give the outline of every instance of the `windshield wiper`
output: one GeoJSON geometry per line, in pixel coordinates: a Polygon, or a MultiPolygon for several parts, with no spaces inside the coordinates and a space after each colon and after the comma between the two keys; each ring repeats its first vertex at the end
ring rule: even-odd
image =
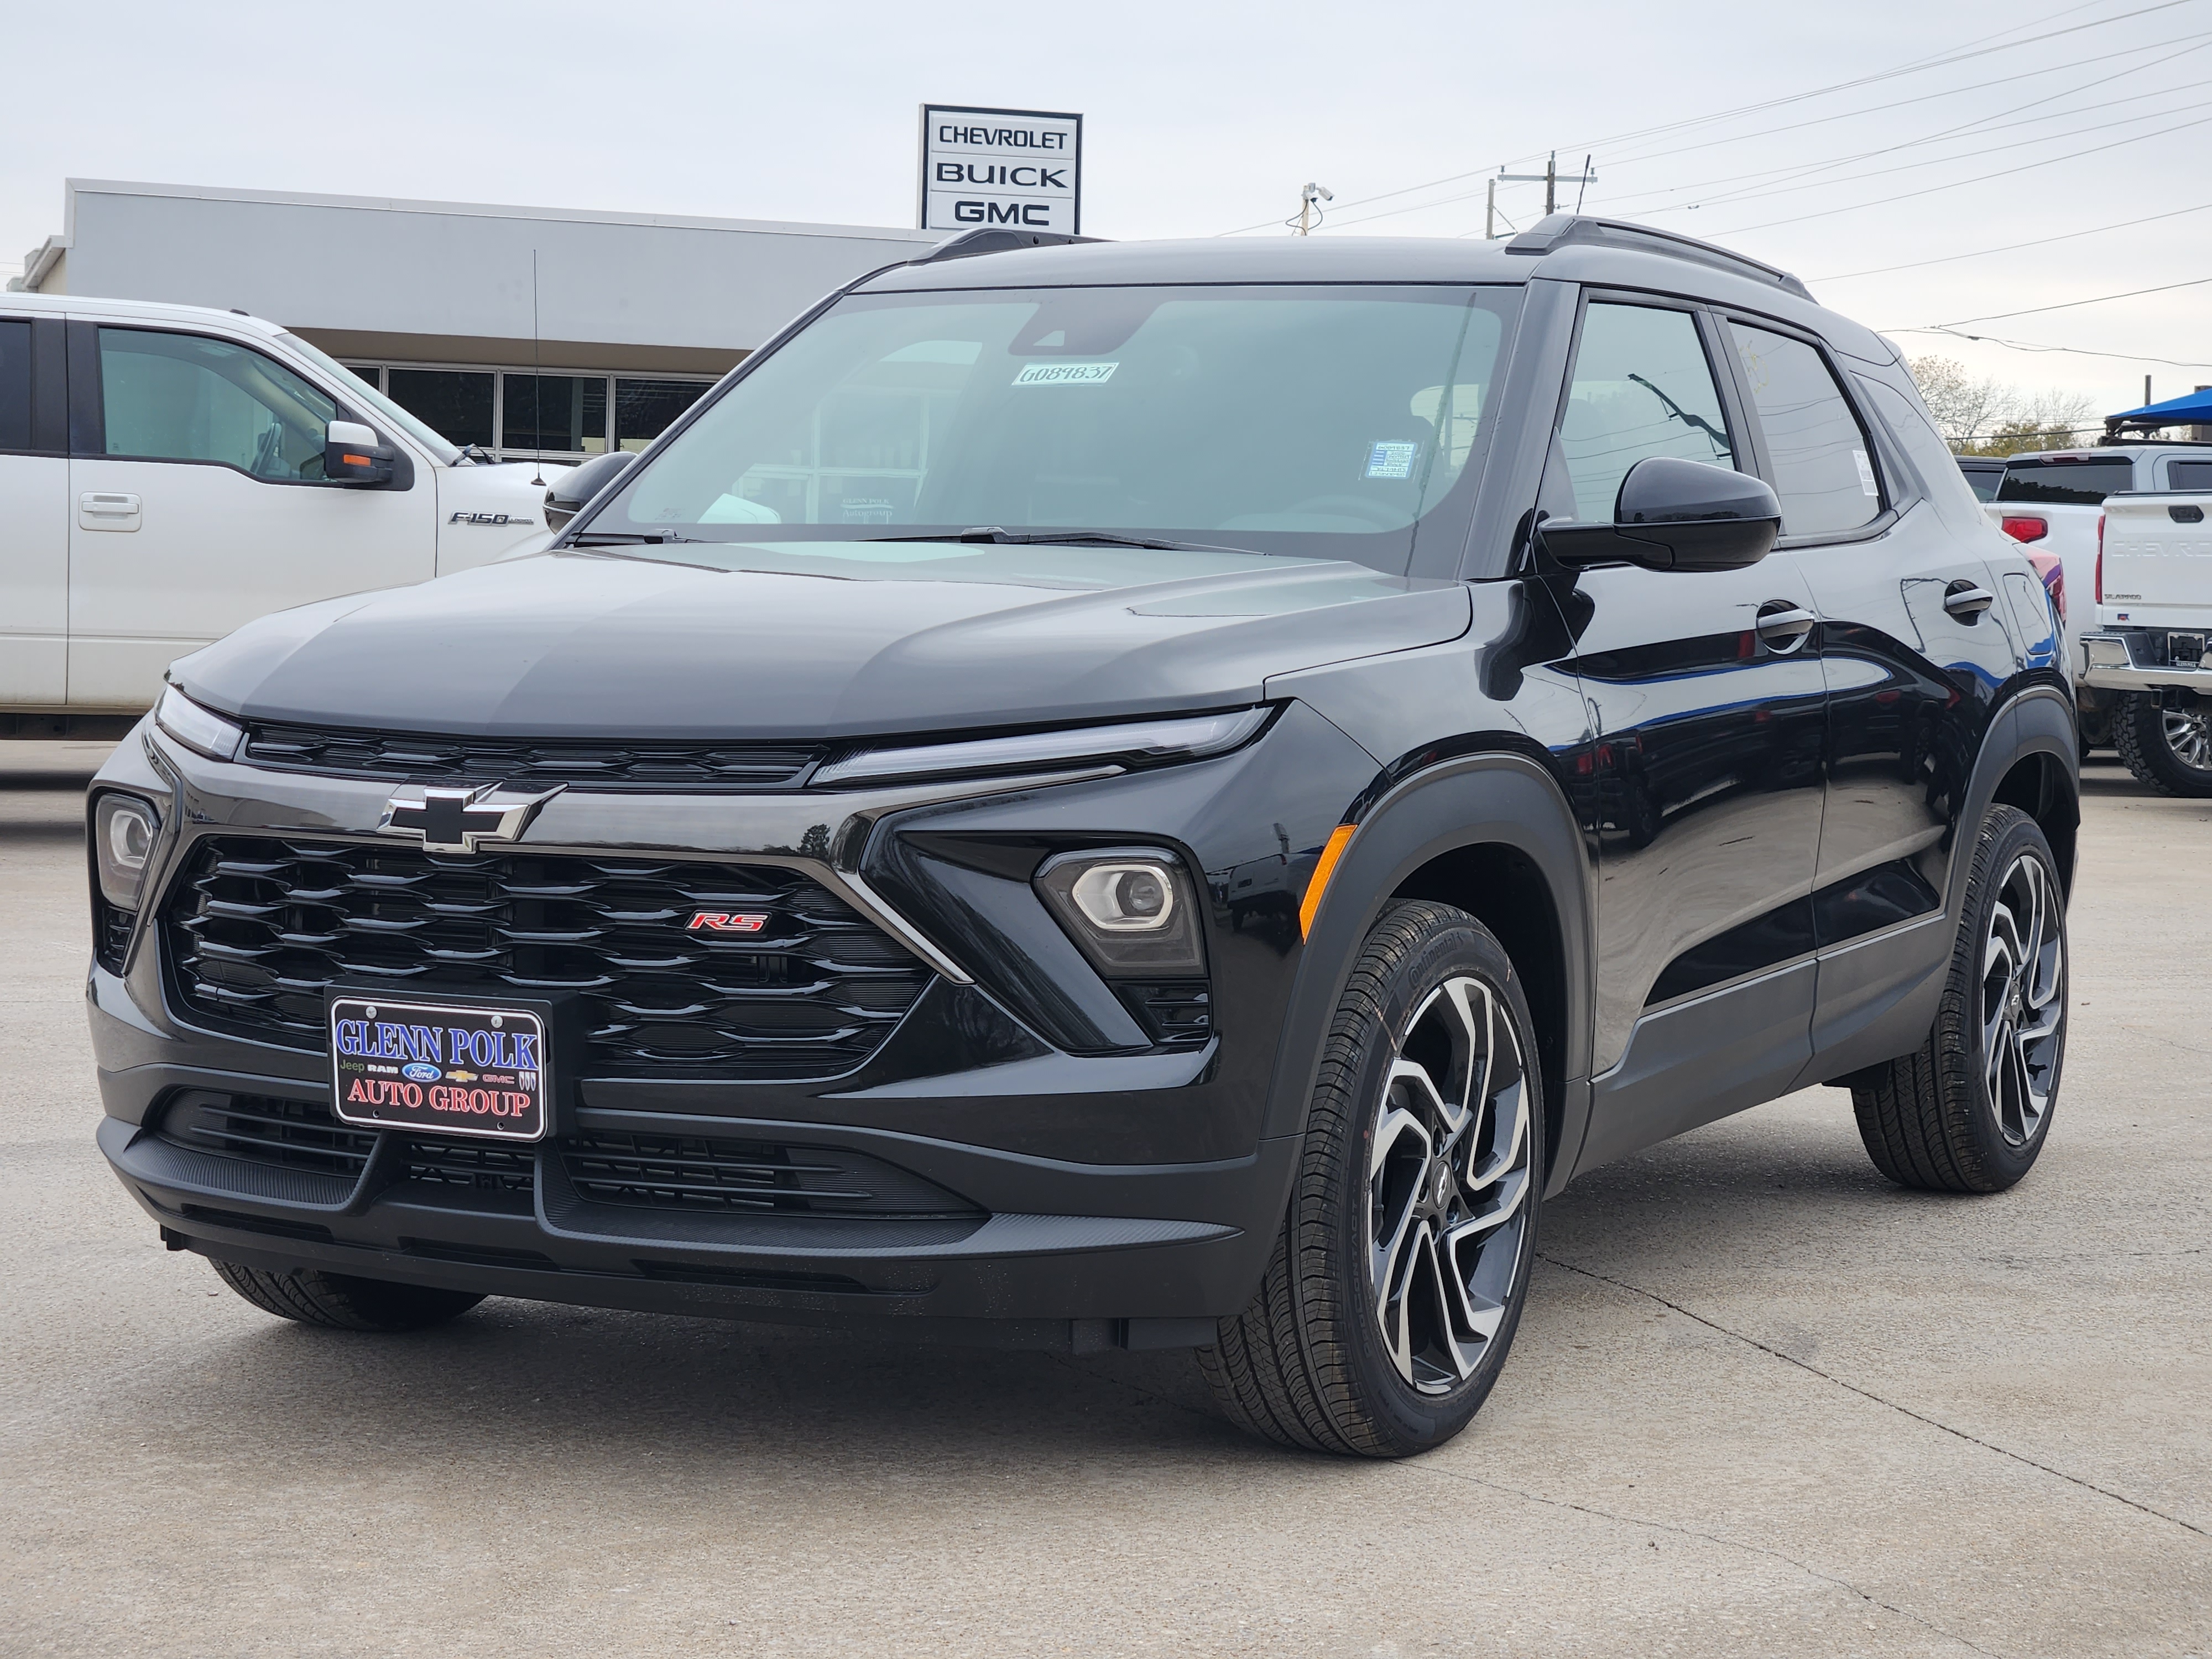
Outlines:
{"type": "Polygon", "coordinates": [[[640,533],[585,531],[571,538],[564,545],[574,546],[655,545],[676,543],[696,543],[703,539],[687,537],[672,532],[640,533]]]}
{"type": "Polygon", "coordinates": [[[955,532],[860,538],[871,543],[986,543],[1002,545],[1097,545],[1162,550],[1228,552],[1249,556],[1253,550],[1158,538],[1127,536],[1099,531],[1062,531],[1014,532],[998,526],[975,526],[955,532]]]}

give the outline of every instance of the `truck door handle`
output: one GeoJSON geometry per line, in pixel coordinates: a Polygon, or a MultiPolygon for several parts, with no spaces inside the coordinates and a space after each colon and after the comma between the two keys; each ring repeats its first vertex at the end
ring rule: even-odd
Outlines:
{"type": "Polygon", "coordinates": [[[1943,602],[1945,610],[1952,616],[1970,623],[1975,621],[1994,604],[1995,597],[1991,592],[1968,580],[1960,579],[1951,582],[1943,602]]]}
{"type": "Polygon", "coordinates": [[[79,495],[79,526],[89,529],[109,531],[135,531],[139,526],[142,505],[140,495],[135,492],[85,492],[79,495]]]}
{"type": "Polygon", "coordinates": [[[1776,654],[1788,654],[1802,647],[1818,620],[1814,613],[1790,600],[1770,600],[1759,607],[1755,622],[1755,629],[1763,642],[1776,654]]]}

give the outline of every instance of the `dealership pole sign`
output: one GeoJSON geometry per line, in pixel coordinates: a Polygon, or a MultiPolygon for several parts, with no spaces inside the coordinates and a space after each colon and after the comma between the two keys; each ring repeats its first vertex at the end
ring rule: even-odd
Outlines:
{"type": "Polygon", "coordinates": [[[919,228],[953,233],[994,226],[1079,234],[1082,116],[1071,113],[924,105],[921,112],[919,228]]]}

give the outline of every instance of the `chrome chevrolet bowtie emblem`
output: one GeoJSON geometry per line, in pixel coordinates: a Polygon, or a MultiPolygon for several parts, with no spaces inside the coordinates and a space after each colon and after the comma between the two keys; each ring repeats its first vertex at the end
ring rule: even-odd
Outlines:
{"type": "Polygon", "coordinates": [[[428,851],[473,854],[483,840],[517,840],[542,805],[559,792],[559,787],[528,795],[498,786],[455,788],[408,785],[392,795],[376,826],[380,833],[418,839],[428,851]]]}

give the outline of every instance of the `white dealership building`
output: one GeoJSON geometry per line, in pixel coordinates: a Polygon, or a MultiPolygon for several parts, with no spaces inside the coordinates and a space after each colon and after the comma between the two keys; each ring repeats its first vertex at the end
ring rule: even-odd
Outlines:
{"type": "Polygon", "coordinates": [[[510,458],[576,459],[609,447],[641,448],[716,378],[826,292],[869,270],[912,257],[947,233],[75,179],[67,182],[63,229],[31,253],[10,289],[234,307],[281,324],[344,362],[454,441],[510,458]]]}

